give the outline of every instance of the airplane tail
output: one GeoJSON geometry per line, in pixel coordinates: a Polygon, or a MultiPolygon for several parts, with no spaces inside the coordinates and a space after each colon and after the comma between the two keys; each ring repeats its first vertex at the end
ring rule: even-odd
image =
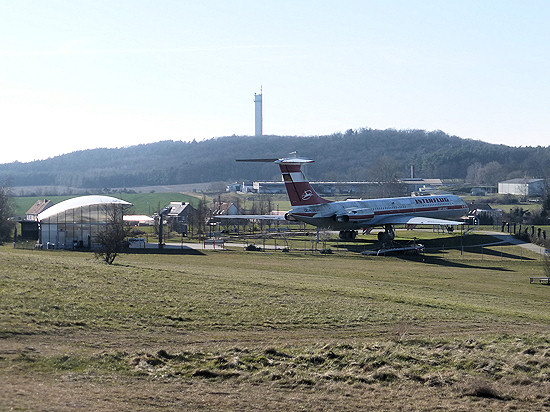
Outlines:
{"type": "Polygon", "coordinates": [[[279,159],[274,162],[279,165],[288,195],[292,206],[296,206],[311,205],[323,203],[329,203],[330,201],[319,196],[312,187],[301,169],[302,164],[312,163],[313,160],[293,158],[288,158],[284,159],[279,159]]]}

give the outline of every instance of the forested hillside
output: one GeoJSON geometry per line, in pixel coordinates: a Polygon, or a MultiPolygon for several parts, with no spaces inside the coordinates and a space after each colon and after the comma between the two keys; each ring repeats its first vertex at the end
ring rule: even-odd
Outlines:
{"type": "Polygon", "coordinates": [[[550,147],[511,147],[451,136],[440,131],[406,130],[402,131],[363,129],[340,134],[306,137],[272,136],[255,137],[243,136],[221,137],[199,142],[164,141],[116,149],[96,149],[75,152],[44,160],[25,163],[0,164],[0,180],[14,186],[37,185],[55,185],[90,188],[121,187],[218,181],[267,180],[279,179],[278,169],[270,164],[242,164],[234,161],[238,158],[261,157],[283,157],[296,150],[300,156],[313,158],[316,162],[308,167],[308,177],[317,180],[389,180],[395,177],[410,176],[410,166],[414,165],[415,175],[419,177],[460,178],[476,184],[493,184],[504,178],[523,177],[550,177],[550,147]]]}

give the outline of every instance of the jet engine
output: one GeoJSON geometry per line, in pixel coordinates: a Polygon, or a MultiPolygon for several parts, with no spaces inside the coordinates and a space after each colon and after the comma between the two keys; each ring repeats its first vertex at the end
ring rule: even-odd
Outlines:
{"type": "Polygon", "coordinates": [[[343,214],[341,215],[334,215],[334,220],[338,222],[345,223],[345,222],[349,222],[349,215],[343,214]]]}
{"type": "Polygon", "coordinates": [[[287,212],[284,216],[285,220],[290,221],[297,221],[297,219],[293,216],[287,212]]]}

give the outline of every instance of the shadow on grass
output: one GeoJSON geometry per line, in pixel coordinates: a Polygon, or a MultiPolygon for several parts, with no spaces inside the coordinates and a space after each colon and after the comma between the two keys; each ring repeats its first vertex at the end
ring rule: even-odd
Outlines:
{"type": "MultiPolygon", "coordinates": [[[[534,259],[522,255],[490,249],[481,245],[488,244],[500,243],[500,240],[490,235],[476,234],[470,234],[462,237],[458,236],[429,239],[417,239],[417,243],[422,243],[425,247],[424,251],[435,253],[443,253],[447,250],[459,250],[463,249],[464,252],[481,256],[499,257],[503,259],[533,261],[534,259]]],[[[360,253],[366,250],[375,250],[382,245],[376,240],[362,240],[349,243],[334,243],[330,246],[337,250],[344,250],[350,252],[360,253]]],[[[411,245],[411,241],[398,239],[394,244],[404,247],[411,245]]],[[[400,257],[410,258],[410,256],[405,255],[400,257]]],[[[393,256],[400,256],[397,253],[393,256]]]]}
{"type": "MultiPolygon", "coordinates": [[[[464,252],[481,256],[485,255],[486,256],[499,257],[503,259],[532,261],[537,259],[535,259],[521,255],[490,249],[482,246],[464,246],[464,252]]],[[[430,252],[439,253],[443,252],[446,250],[434,248],[430,248],[429,250],[430,252]]],[[[454,250],[460,250],[460,247],[455,247],[454,250]]]]}
{"type": "Polygon", "coordinates": [[[489,235],[481,234],[468,234],[463,236],[457,235],[450,237],[427,239],[420,240],[420,242],[424,244],[427,249],[458,249],[461,247],[467,248],[487,244],[491,244],[501,242],[499,239],[489,235]]]}
{"type": "Polygon", "coordinates": [[[434,256],[427,254],[416,256],[395,255],[400,259],[405,260],[425,263],[426,264],[436,265],[446,267],[460,268],[471,269],[482,269],[498,271],[509,272],[513,270],[499,266],[484,266],[466,263],[453,260],[448,260],[440,257],[434,256]]]}
{"type": "Polygon", "coordinates": [[[186,247],[182,248],[166,248],[160,249],[156,248],[134,249],[128,249],[123,253],[130,254],[158,254],[181,255],[204,255],[206,254],[197,249],[186,247]]]}

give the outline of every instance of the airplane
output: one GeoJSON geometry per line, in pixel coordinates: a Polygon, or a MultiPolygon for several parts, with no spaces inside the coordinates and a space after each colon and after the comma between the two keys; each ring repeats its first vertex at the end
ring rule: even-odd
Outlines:
{"type": "MultiPolygon", "coordinates": [[[[375,227],[383,227],[384,231],[378,233],[378,239],[382,242],[392,241],[395,236],[394,225],[462,225],[463,222],[447,219],[456,219],[468,213],[468,205],[457,195],[439,195],[332,201],[325,199],[317,194],[302,171],[302,166],[315,161],[302,158],[282,158],[280,159],[238,159],[242,162],[272,162],[279,165],[287,193],[291,203],[292,209],[283,216],[238,215],[239,218],[259,218],[277,220],[300,221],[321,228],[339,231],[340,238],[346,240],[354,240],[360,229],[368,231],[375,227]]],[[[238,216],[226,216],[226,218],[235,218],[238,216]]]]}

